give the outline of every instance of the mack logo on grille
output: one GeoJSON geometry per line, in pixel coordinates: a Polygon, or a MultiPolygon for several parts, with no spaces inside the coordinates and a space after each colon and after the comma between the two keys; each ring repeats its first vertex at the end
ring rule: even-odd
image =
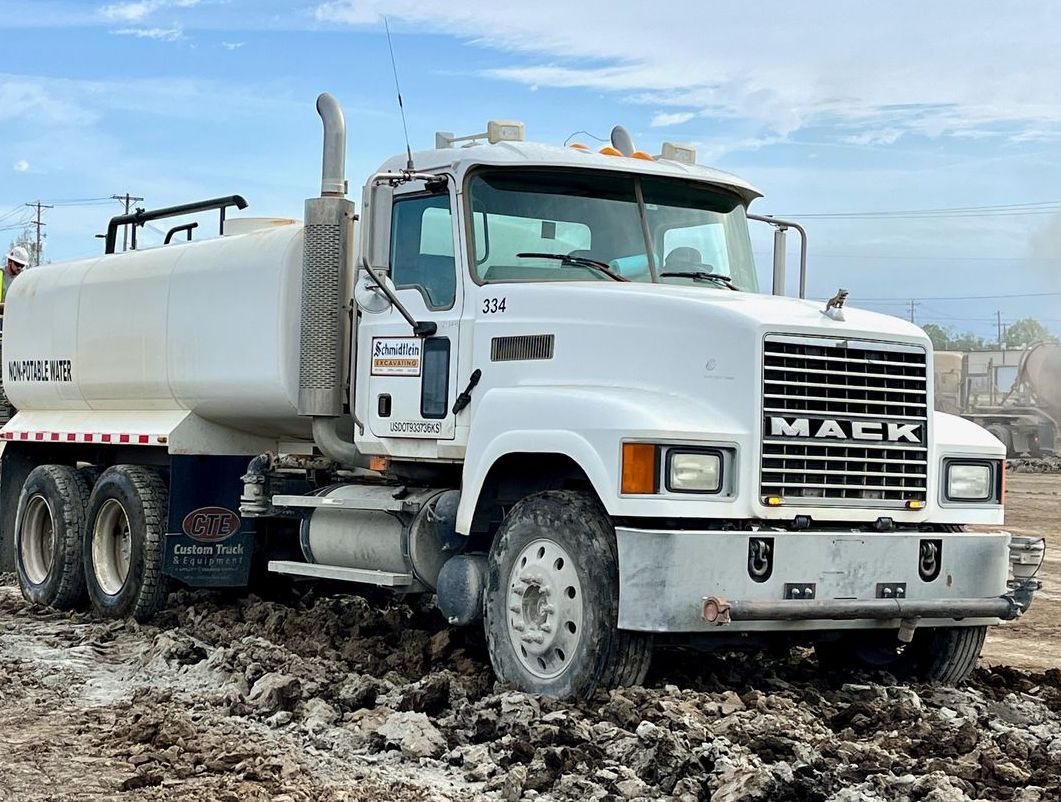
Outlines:
{"type": "Polygon", "coordinates": [[[903,423],[862,420],[850,421],[846,420],[774,417],[769,417],[769,434],[774,437],[784,437],[847,440],[922,443],[922,423],[903,423]]]}

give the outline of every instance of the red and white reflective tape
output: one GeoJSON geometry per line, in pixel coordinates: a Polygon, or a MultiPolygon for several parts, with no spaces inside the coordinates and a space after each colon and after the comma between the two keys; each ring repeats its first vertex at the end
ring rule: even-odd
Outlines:
{"type": "Polygon", "coordinates": [[[121,433],[95,433],[73,432],[31,431],[2,431],[0,435],[0,440],[6,441],[61,443],[126,444],[130,445],[153,446],[166,445],[169,437],[162,435],[156,435],[121,433]]]}

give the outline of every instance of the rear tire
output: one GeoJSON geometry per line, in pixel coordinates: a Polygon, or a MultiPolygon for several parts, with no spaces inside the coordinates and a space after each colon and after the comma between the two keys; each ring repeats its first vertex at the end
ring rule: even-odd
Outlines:
{"type": "Polygon", "coordinates": [[[69,610],[77,606],[84,600],[85,586],[81,553],[89,486],[75,468],[62,465],[43,465],[36,468],[29,474],[22,488],[16,513],[15,546],[19,586],[25,599],[33,604],[69,610]]]}
{"type": "Polygon", "coordinates": [[[169,583],[162,571],[163,547],[168,517],[168,489],[159,474],[146,466],[120,465],[105,470],[95,484],[89,504],[83,550],[84,572],[90,601],[97,614],[107,618],[131,617],[139,621],[147,620],[165,605],[169,583]]]}
{"type": "Polygon", "coordinates": [[[618,630],[618,561],[614,528],[598,501],[588,493],[549,490],[528,497],[515,505],[501,525],[490,552],[486,594],[485,625],[491,662],[498,677],[523,691],[557,697],[590,697],[597,689],[642,683],[651,661],[652,641],[648,634],[618,630]]]}
{"type": "Polygon", "coordinates": [[[819,644],[816,648],[822,667],[854,668],[869,672],[886,671],[905,681],[915,681],[959,685],[967,681],[975,668],[985,641],[987,626],[922,628],[915,631],[913,642],[904,646],[899,643],[894,632],[853,633],[842,636],[840,640],[819,644]]]}
{"type": "Polygon", "coordinates": [[[993,424],[987,427],[988,432],[1002,442],[1006,449],[1006,456],[1009,457],[1017,456],[1014,450],[1014,444],[1011,431],[1008,427],[1002,424],[993,424]]]}

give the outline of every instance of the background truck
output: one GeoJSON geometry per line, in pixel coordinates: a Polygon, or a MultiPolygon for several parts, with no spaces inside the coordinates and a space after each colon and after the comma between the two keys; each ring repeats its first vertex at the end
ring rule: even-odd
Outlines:
{"type": "Polygon", "coordinates": [[[1024,349],[989,352],[936,352],[934,365],[936,409],[961,416],[985,428],[1006,446],[1008,456],[1029,455],[1035,457],[1056,454],[1056,442],[1061,411],[1061,344],[1041,342],[1024,349]]]}
{"type": "Polygon", "coordinates": [[[783,260],[775,253],[774,295],[759,294],[745,210],[759,192],[735,176],[697,165],[692,149],[666,144],[658,157],[637,151],[622,128],[602,151],[527,143],[520,122],[495,122],[474,138],[439,134],[436,149],[392,158],[365,182],[360,212],[345,196],[345,121],[333,98],[317,99],[325,130],[322,194],[305,202],[305,221],[223,218],[239,196],[113,219],[105,256],[35,269],[12,287],[6,310],[3,378],[18,415],[0,431],[0,529],[26,598],[65,609],[88,599],[99,616],[147,618],[164,604],[169,585],[239,586],[266,572],[435,594],[439,611],[454,625],[483,625],[497,676],[525,690],[563,696],[642,681],[656,641],[712,648],[807,641],[837,664],[883,666],[901,675],[958,682],[971,672],[989,625],[1018,616],[1030,603],[1041,546],[999,531],[970,534],[963,526],[1003,523],[1003,446],[985,430],[932,409],[931,345],[922,330],[901,320],[845,307],[843,290],[827,304],[784,297],[783,260]],[[205,209],[221,209],[223,237],[113,254],[118,228],[205,209]]]}

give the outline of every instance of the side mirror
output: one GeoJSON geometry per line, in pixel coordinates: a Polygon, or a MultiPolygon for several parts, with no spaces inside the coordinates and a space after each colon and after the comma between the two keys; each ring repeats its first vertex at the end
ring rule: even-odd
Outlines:
{"type": "MultiPolygon", "coordinates": [[[[388,310],[392,305],[389,297],[370,276],[367,268],[363,267],[358,270],[354,291],[354,299],[357,306],[361,311],[368,313],[379,313],[388,310]]],[[[389,289],[393,290],[393,286],[388,275],[382,278],[385,284],[390,283],[389,289]]]]}
{"type": "Polygon", "coordinates": [[[387,301],[395,307],[412,328],[415,336],[422,337],[428,337],[437,333],[437,324],[432,321],[416,321],[408,310],[401,302],[395,292],[394,286],[388,275],[381,277],[375,270],[371,268],[366,260],[362,258],[359,276],[364,276],[366,282],[372,285],[386,297],[387,301]]]}
{"type": "Polygon", "coordinates": [[[794,222],[768,216],[755,215],[748,213],[747,219],[766,223],[774,227],[773,280],[772,294],[782,296],[786,294],[785,289],[786,267],[785,263],[787,231],[790,227],[799,233],[801,242],[799,286],[799,298],[804,299],[806,295],[807,263],[807,235],[805,229],[800,225],[794,222]]]}

